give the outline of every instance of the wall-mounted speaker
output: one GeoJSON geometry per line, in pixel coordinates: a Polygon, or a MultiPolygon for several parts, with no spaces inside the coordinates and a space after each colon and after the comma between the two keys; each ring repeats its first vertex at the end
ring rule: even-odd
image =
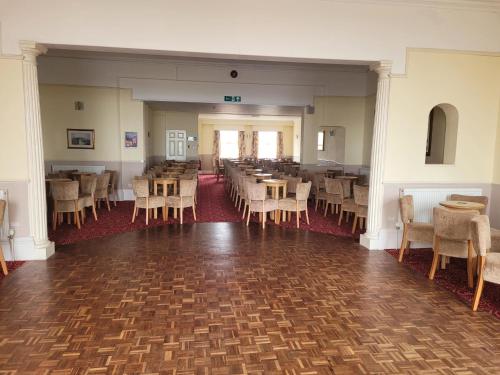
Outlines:
{"type": "Polygon", "coordinates": [[[315,107],[311,105],[307,105],[306,108],[306,114],[310,114],[308,115],[314,114],[315,110],[315,107]]]}

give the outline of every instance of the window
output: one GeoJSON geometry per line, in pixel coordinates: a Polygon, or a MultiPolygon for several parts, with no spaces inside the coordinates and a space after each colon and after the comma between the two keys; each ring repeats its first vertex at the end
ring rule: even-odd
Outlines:
{"type": "Polygon", "coordinates": [[[227,131],[223,130],[225,131],[220,131],[219,152],[219,158],[226,158],[233,159],[239,157],[238,136],[238,130],[233,130],[227,131]]]}
{"type": "Polygon", "coordinates": [[[318,132],[318,151],[324,151],[325,149],[325,132],[326,131],[322,130],[318,132]]]}
{"type": "Polygon", "coordinates": [[[425,154],[425,164],[453,164],[455,160],[458,120],[458,112],[456,108],[449,104],[440,104],[433,107],[429,113],[427,131],[427,138],[425,154]]]}
{"type": "Polygon", "coordinates": [[[273,131],[259,131],[258,136],[259,134],[258,147],[258,158],[273,159],[277,158],[277,132],[273,131]]]}

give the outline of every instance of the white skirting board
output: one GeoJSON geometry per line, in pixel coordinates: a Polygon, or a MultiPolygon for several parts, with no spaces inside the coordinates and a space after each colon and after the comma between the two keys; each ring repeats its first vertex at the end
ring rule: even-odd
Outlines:
{"type": "Polygon", "coordinates": [[[38,249],[36,248],[32,237],[15,237],[14,240],[14,254],[11,249],[8,241],[0,241],[2,247],[5,259],[9,261],[16,260],[45,260],[54,254],[54,243],[47,249],[38,249]]]}

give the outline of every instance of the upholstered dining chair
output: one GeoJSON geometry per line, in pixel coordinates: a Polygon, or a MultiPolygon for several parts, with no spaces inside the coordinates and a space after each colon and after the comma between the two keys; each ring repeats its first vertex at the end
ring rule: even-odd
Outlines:
{"type": "Polygon", "coordinates": [[[74,212],[74,222],[78,229],[81,229],[79,214],[81,210],[81,204],[79,201],[79,181],[53,181],[51,184],[51,192],[54,203],[53,218],[52,217],[53,230],[55,230],[58,223],[62,223],[62,215],[66,212],[68,219],[68,223],[70,223],[69,215],[74,212]]]}
{"type": "Polygon", "coordinates": [[[439,263],[440,256],[444,256],[458,258],[467,259],[468,286],[473,289],[474,269],[474,263],[476,256],[473,247],[471,229],[471,220],[480,213],[474,210],[450,210],[443,207],[434,207],[433,212],[434,236],[434,255],[431,268],[429,274],[429,279],[433,280],[439,263]]]}
{"type": "Polygon", "coordinates": [[[118,172],[115,170],[106,170],[103,172],[111,174],[110,175],[110,180],[108,188],[108,196],[113,197],[113,203],[115,207],[117,206],[118,194],[118,172]]]}
{"type": "Polygon", "coordinates": [[[322,202],[326,202],[326,195],[322,193],[326,192],[325,191],[325,183],[324,178],[325,180],[326,174],[324,173],[314,173],[312,177],[312,192],[315,198],[315,211],[317,211],[319,202],[322,201],[322,202]]]}
{"type": "Polygon", "coordinates": [[[324,180],[325,188],[325,192],[320,192],[320,196],[324,196],[326,203],[325,205],[324,216],[326,216],[329,207],[330,205],[332,214],[338,212],[339,207],[342,203],[343,199],[343,190],[342,181],[334,179],[325,177],[324,180]]]}
{"type": "Polygon", "coordinates": [[[483,209],[479,210],[480,214],[482,215],[486,214],[489,200],[487,196],[477,196],[465,195],[457,194],[453,194],[450,196],[450,200],[457,201],[464,201],[469,202],[480,203],[484,205],[485,206],[483,209]]]}
{"type": "Polygon", "coordinates": [[[296,189],[298,184],[302,182],[302,177],[296,177],[289,175],[284,175],[283,174],[282,179],[287,180],[287,197],[292,196],[296,194],[296,189]]]}
{"type": "MultiPolygon", "coordinates": [[[[244,176],[241,180],[240,190],[242,191],[243,208],[242,219],[244,219],[249,204],[249,200],[247,191],[246,186],[248,182],[253,183],[257,183],[257,181],[256,177],[252,176],[244,176]]],[[[238,206],[238,210],[240,209],[238,206]]]]}
{"type": "MultiPolygon", "coordinates": [[[[8,274],[8,270],[6,262],[4,257],[3,250],[0,242],[0,262],[4,276],[8,274]]],[[[3,224],[5,216],[6,202],[5,200],[0,200],[0,228],[3,224]]]]}
{"type": "Polygon", "coordinates": [[[175,210],[178,208],[180,211],[180,224],[183,224],[183,212],[184,208],[192,207],[192,209],[194,220],[196,221],[195,199],[197,180],[193,179],[185,180],[187,179],[181,179],[179,182],[179,194],[167,196],[166,204],[167,208],[167,212],[166,214],[168,219],[168,208],[171,207],[175,210]]]}
{"type": "Polygon", "coordinates": [[[473,246],[477,254],[479,260],[478,269],[478,277],[476,289],[472,305],[472,310],[476,311],[478,307],[484,286],[484,281],[497,284],[500,284],[500,248],[492,248],[490,225],[488,216],[484,215],[478,215],[471,220],[471,233],[473,246]]]}
{"type": "Polygon", "coordinates": [[[369,190],[368,187],[356,185],[354,185],[353,189],[354,197],[354,201],[356,205],[357,209],[355,215],[352,230],[353,235],[355,232],[358,221],[359,221],[359,227],[362,228],[362,221],[364,225],[367,217],[368,209],[368,194],[369,190]]]}
{"type": "MultiPolygon", "coordinates": [[[[296,212],[296,227],[299,228],[300,218],[300,213],[305,210],[306,221],[309,226],[309,220],[308,209],[307,204],[311,188],[312,182],[310,181],[306,183],[301,182],[296,184],[295,189],[296,190],[295,197],[289,197],[278,200],[278,215],[281,216],[281,212],[284,212],[291,216],[291,212],[296,212]]],[[[279,216],[278,219],[279,222],[279,216]]]]}
{"type": "Polygon", "coordinates": [[[108,186],[110,182],[110,174],[108,173],[103,173],[99,175],[97,175],[97,181],[96,185],[95,198],[99,208],[100,206],[100,201],[103,200],[106,202],[107,208],[110,212],[109,195],[108,186]]]}
{"type": "Polygon", "coordinates": [[[403,225],[403,235],[398,259],[401,263],[405,252],[410,246],[411,242],[416,242],[432,244],[434,236],[434,227],[432,223],[414,222],[414,212],[413,195],[406,195],[399,198],[400,210],[400,214],[403,225]]]}
{"type": "Polygon", "coordinates": [[[346,193],[344,189],[346,186],[344,182],[345,180],[339,179],[339,182],[340,180],[342,185],[343,195],[342,202],[340,206],[340,213],[338,223],[339,227],[341,225],[344,213],[346,213],[346,222],[350,221],[349,220],[349,216],[352,212],[352,214],[356,214],[358,208],[353,198],[347,198],[346,193]]]}
{"type": "Polygon", "coordinates": [[[97,182],[97,176],[93,175],[81,175],[81,180],[79,200],[79,207],[81,208],[82,218],[82,224],[84,223],[86,215],[85,212],[85,208],[90,207],[95,220],[98,220],[96,212],[95,201],[95,194],[97,182]]]}
{"type": "Polygon", "coordinates": [[[132,218],[132,223],[134,223],[135,219],[139,212],[139,209],[145,209],[146,213],[146,225],[150,224],[149,223],[150,210],[156,208],[162,208],[162,212],[163,220],[166,221],[166,204],[165,197],[161,195],[151,195],[149,189],[149,182],[147,178],[140,179],[134,179],[132,182],[133,191],[135,196],[134,208],[132,218]]]}
{"type": "Polygon", "coordinates": [[[267,198],[267,189],[265,184],[262,184],[247,182],[246,189],[246,193],[248,197],[248,213],[246,225],[249,225],[250,216],[252,212],[258,212],[262,223],[262,228],[265,228],[267,213],[278,209],[278,200],[269,198],[267,198]]]}

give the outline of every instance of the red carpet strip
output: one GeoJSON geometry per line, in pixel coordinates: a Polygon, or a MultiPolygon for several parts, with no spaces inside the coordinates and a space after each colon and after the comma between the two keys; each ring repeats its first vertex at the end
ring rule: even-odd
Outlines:
{"type": "MultiPolygon", "coordinates": [[[[141,209],[139,215],[136,219],[135,223],[131,223],[133,206],[133,201],[122,201],[109,212],[102,206],[97,210],[98,218],[97,222],[92,218],[89,211],[85,223],[79,231],[74,225],[64,223],[54,231],[49,228],[49,238],[58,245],[68,244],[115,234],[147,228],[145,221],[145,211],[141,209]]],[[[199,190],[197,210],[197,222],[242,222],[241,214],[230,199],[225,191],[222,179],[217,182],[215,175],[199,175],[199,190]]],[[[310,226],[305,223],[305,214],[301,217],[300,229],[346,237],[352,237],[351,230],[351,223],[345,223],[341,226],[337,226],[338,216],[329,214],[324,218],[322,209],[315,212],[311,205],[309,210],[310,226]]],[[[163,221],[159,210],[157,219],[151,219],[149,225],[155,226],[178,223],[178,219],[173,219],[171,210],[167,222],[163,221]]],[[[189,224],[194,222],[191,209],[184,209],[184,223],[189,224]]],[[[295,215],[290,222],[279,224],[286,228],[295,228],[295,215]]],[[[250,219],[254,223],[257,219],[257,214],[250,219]]],[[[359,229],[353,237],[359,239],[359,229]]],[[[266,225],[275,225],[269,219],[266,225]]]]}
{"type": "MultiPolygon", "coordinates": [[[[434,280],[435,283],[443,287],[454,294],[468,305],[471,306],[475,289],[469,289],[467,285],[467,276],[466,259],[451,258],[451,262],[447,266],[445,271],[438,268],[434,280]]],[[[433,255],[432,249],[411,249],[409,255],[406,253],[403,259],[403,264],[407,267],[427,278],[431,266],[433,255]]],[[[485,282],[482,296],[479,307],[479,310],[488,312],[500,319],[500,285],[485,282]]],[[[399,255],[399,250],[391,249],[386,251],[397,259],[399,255]]]]}
{"type": "Polygon", "coordinates": [[[0,269],[0,280],[1,282],[4,278],[7,277],[14,271],[18,268],[22,266],[25,262],[26,261],[6,261],[8,272],[9,270],[9,273],[6,277],[0,269]]]}

